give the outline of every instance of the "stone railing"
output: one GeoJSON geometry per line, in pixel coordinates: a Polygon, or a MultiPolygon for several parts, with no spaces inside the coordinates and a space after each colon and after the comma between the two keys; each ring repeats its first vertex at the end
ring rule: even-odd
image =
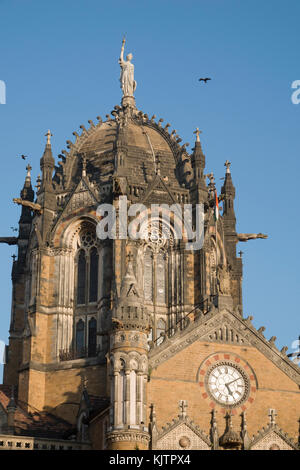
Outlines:
{"type": "Polygon", "coordinates": [[[91,445],[86,443],[82,443],[74,441],[60,440],[55,440],[43,438],[38,438],[22,436],[0,434],[0,451],[3,450],[91,450],[91,445]]]}

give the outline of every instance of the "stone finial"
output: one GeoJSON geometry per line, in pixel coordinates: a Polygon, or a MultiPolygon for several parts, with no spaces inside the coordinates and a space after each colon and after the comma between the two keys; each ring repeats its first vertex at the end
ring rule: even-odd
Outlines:
{"type": "Polygon", "coordinates": [[[276,425],[276,418],[277,416],[276,409],[269,409],[269,414],[268,414],[270,422],[271,427],[276,425]]]}
{"type": "Polygon", "coordinates": [[[257,333],[263,334],[263,332],[264,332],[266,328],[263,326],[261,326],[257,331],[259,332],[257,333]]]}
{"type": "Polygon", "coordinates": [[[31,178],[31,172],[32,168],[30,164],[29,163],[26,167],[27,173],[27,177],[30,178],[31,178]]]}
{"type": "Polygon", "coordinates": [[[226,163],[225,161],[224,165],[226,168],[226,173],[229,174],[230,174],[230,170],[231,162],[228,161],[230,160],[226,160],[226,163]]]}
{"type": "Polygon", "coordinates": [[[49,129],[45,135],[47,138],[47,145],[51,145],[51,138],[53,135],[49,129]]]}
{"type": "Polygon", "coordinates": [[[186,400],[180,400],[179,403],[179,408],[180,412],[179,417],[181,418],[185,418],[187,415],[187,410],[188,404],[186,400]]]}
{"type": "Polygon", "coordinates": [[[192,133],[196,134],[196,142],[200,142],[200,135],[202,132],[203,131],[199,130],[198,126],[195,131],[192,133]]]}

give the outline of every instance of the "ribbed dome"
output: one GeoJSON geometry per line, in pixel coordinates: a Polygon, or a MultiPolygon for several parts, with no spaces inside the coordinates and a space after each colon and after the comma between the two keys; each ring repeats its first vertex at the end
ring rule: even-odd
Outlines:
{"type": "Polygon", "coordinates": [[[174,130],[170,135],[168,123],[164,128],[161,124],[162,120],[156,123],[153,118],[149,119],[147,115],[135,109],[128,110],[127,108],[116,107],[118,111],[112,111],[113,118],[109,118],[103,123],[100,117],[97,125],[89,121],[91,127],[87,130],[84,126],[80,126],[83,131],[81,135],[73,133],[76,137],[75,142],[67,141],[70,152],[65,152],[66,160],[60,163],[62,168],[57,171],[57,181],[59,178],[59,173],[63,173],[66,186],[70,186],[80,172],[82,155],[86,156],[87,172],[99,184],[108,182],[111,178],[115,168],[115,158],[117,153],[122,151],[125,156],[124,175],[130,181],[148,184],[156,171],[155,162],[159,161],[160,170],[162,175],[168,175],[168,181],[173,184],[178,185],[179,176],[178,165],[181,160],[182,152],[186,153],[185,146],[179,146],[180,139],[174,130]]]}

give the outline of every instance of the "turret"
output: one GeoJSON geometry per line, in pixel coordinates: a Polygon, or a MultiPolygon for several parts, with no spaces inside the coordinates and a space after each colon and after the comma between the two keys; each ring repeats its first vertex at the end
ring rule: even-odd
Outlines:
{"type": "Polygon", "coordinates": [[[51,146],[51,137],[52,135],[49,129],[46,135],[47,141],[43,155],[40,161],[40,166],[42,173],[42,180],[41,191],[48,191],[52,192],[53,190],[52,180],[52,176],[55,164],[55,161],[53,157],[51,146]]]}
{"type": "Polygon", "coordinates": [[[122,282],[120,293],[113,312],[112,325],[110,336],[111,395],[111,411],[110,428],[107,435],[107,441],[110,449],[147,449],[149,445],[149,432],[146,426],[147,414],[147,407],[146,392],[148,372],[148,360],[147,335],[149,328],[149,316],[143,304],[143,298],[138,289],[130,253],[126,272],[122,282]]]}
{"type": "Polygon", "coordinates": [[[193,184],[194,192],[196,189],[196,203],[200,203],[205,201],[207,197],[207,188],[205,180],[204,172],[205,166],[205,156],[203,153],[201,144],[200,139],[200,135],[201,131],[197,128],[195,132],[196,136],[196,140],[194,149],[191,159],[192,167],[194,171],[194,186],[193,184]]]}

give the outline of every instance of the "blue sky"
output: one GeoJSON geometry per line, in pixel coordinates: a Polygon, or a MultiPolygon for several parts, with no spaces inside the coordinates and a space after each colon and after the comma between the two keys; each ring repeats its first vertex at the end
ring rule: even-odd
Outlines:
{"type": "MultiPolygon", "coordinates": [[[[244,251],[244,315],[253,314],[255,327],[266,325],[266,337],[277,336],[277,346],[290,345],[300,332],[298,299],[299,285],[299,251],[298,184],[300,148],[299,128],[300,106],[291,103],[292,81],[300,79],[299,56],[300,30],[299,26],[300,6],[299,1],[251,0],[168,0],[103,2],[95,0],[66,0],[46,2],[35,0],[0,0],[0,80],[6,81],[7,103],[0,106],[1,208],[1,236],[15,235],[10,228],[17,226],[20,210],[11,200],[18,196],[24,181],[26,162],[16,157],[21,154],[28,155],[35,179],[39,172],[39,161],[44,149],[46,130],[51,128],[54,154],[58,155],[79,125],[100,115],[104,118],[121,99],[118,58],[123,34],[127,37],[126,51],[134,54],[137,106],[148,114],[163,118],[177,130],[184,142],[194,143],[193,132],[197,126],[203,131],[201,138],[207,161],[207,170],[214,172],[219,190],[224,176],[224,161],[229,158],[237,196],[236,200],[237,232],[266,232],[270,238],[237,245],[244,251]],[[206,85],[197,81],[200,76],[213,77],[206,85]]],[[[0,323],[0,340],[7,341],[10,315],[11,291],[11,257],[16,248],[0,245],[1,254],[0,275],[1,308],[0,323]]]]}

